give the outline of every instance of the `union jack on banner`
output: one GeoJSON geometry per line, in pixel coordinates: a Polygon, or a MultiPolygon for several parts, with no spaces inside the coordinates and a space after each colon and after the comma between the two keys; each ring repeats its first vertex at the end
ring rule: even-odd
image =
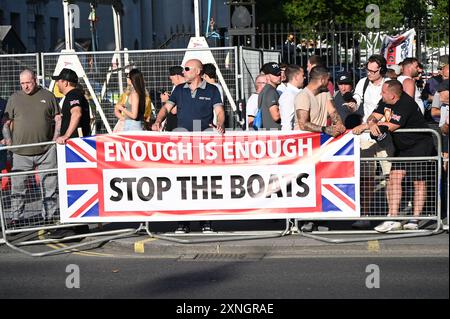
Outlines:
{"type": "Polygon", "coordinates": [[[175,133],[159,134],[151,132],[127,134],[99,135],[90,137],[70,139],[66,145],[58,145],[58,173],[60,192],[61,222],[159,221],[200,220],[262,219],[333,217],[359,217],[359,140],[350,131],[335,138],[325,134],[305,132],[230,132],[222,136],[204,134],[200,140],[195,133],[175,133]],[[152,150],[155,157],[157,146],[182,145],[185,155],[187,146],[195,150],[209,143],[214,146],[217,154],[216,161],[195,161],[195,156],[185,161],[177,161],[161,155],[156,159],[144,156],[142,152],[152,150]],[[257,156],[236,157],[237,161],[224,161],[225,155],[219,152],[221,147],[247,142],[251,145],[268,145],[271,140],[273,148],[277,144],[286,146],[281,153],[271,157],[268,150],[257,156]],[[127,149],[140,151],[127,153],[127,149]],[[291,149],[306,150],[299,153],[291,149]]]}
{"type": "Polygon", "coordinates": [[[355,161],[360,157],[356,157],[355,149],[359,151],[359,146],[355,145],[355,140],[352,134],[347,133],[335,138],[325,134],[321,134],[320,148],[327,151],[320,157],[320,161],[316,166],[316,171],[320,184],[321,194],[318,194],[318,203],[321,203],[321,211],[326,212],[338,212],[351,213],[359,210],[357,206],[357,194],[356,187],[359,177],[357,173],[360,170],[355,170],[355,161]]]}
{"type": "Polygon", "coordinates": [[[61,215],[67,218],[84,217],[99,217],[99,183],[101,183],[101,178],[98,174],[97,167],[96,141],[94,137],[82,138],[70,139],[64,147],[64,155],[66,163],[65,177],[67,185],[65,189],[67,202],[65,206],[60,205],[67,210],[61,212],[61,215]]]}

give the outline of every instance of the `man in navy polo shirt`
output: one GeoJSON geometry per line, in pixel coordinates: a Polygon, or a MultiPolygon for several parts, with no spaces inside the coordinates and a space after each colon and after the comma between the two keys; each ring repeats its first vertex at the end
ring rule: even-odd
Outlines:
{"type": "MultiPolygon", "coordinates": [[[[220,134],[225,134],[224,126],[225,114],[222,100],[218,88],[202,79],[203,71],[203,64],[198,59],[191,59],[186,62],[183,68],[183,72],[186,83],[177,85],[171,95],[169,99],[162,107],[152,127],[152,131],[161,131],[161,124],[169,112],[176,107],[177,119],[177,127],[182,128],[188,131],[203,131],[211,127],[215,127],[220,134]],[[213,123],[215,113],[217,118],[216,124],[213,123]]],[[[189,232],[189,222],[180,222],[175,233],[185,233],[189,232]]],[[[212,233],[211,222],[201,222],[201,228],[204,233],[212,233]]]]}
{"type": "Polygon", "coordinates": [[[216,113],[217,119],[216,128],[220,133],[224,134],[224,125],[225,115],[220,93],[216,86],[209,84],[202,79],[203,66],[200,60],[193,59],[187,61],[184,67],[183,72],[186,83],[182,84],[176,86],[168,101],[164,105],[161,109],[152,128],[155,131],[161,131],[161,123],[166,117],[168,113],[176,106],[177,120],[177,128],[183,128],[188,131],[204,131],[213,125],[214,112],[216,113]]]}

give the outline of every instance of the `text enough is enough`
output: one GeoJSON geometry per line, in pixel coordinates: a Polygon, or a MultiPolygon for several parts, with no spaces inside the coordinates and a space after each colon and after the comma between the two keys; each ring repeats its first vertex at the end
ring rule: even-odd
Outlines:
{"type": "Polygon", "coordinates": [[[309,157],[313,156],[313,147],[312,138],[298,139],[290,139],[283,140],[278,139],[274,140],[237,141],[231,142],[224,141],[223,143],[213,142],[186,143],[180,142],[152,143],[154,142],[105,142],[105,162],[136,161],[141,162],[148,161],[155,162],[163,160],[176,162],[183,161],[198,163],[205,161],[248,161],[256,159],[270,158],[274,159],[283,158],[291,159],[309,157]]]}

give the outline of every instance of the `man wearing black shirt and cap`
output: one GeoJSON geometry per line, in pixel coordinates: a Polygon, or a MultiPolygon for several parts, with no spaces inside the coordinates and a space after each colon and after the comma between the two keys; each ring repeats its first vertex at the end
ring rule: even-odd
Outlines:
{"type": "MultiPolygon", "coordinates": [[[[62,116],[60,136],[55,140],[59,144],[65,144],[68,139],[90,135],[90,122],[89,103],[86,99],[83,91],[77,89],[78,80],[78,76],[73,70],[66,68],[61,70],[59,75],[51,77],[55,80],[59,90],[65,97],[61,109],[62,116]]],[[[82,225],[66,229],[57,229],[48,235],[49,238],[57,239],[78,234],[89,233],[89,225],[82,225]]]]}
{"type": "MultiPolygon", "coordinates": [[[[372,136],[379,143],[384,141],[383,137],[388,138],[388,131],[392,132],[400,128],[427,128],[426,121],[414,99],[404,92],[401,83],[396,80],[391,80],[384,83],[382,89],[382,100],[367,120],[372,136]],[[385,116],[386,122],[378,122],[385,116]]],[[[407,175],[414,180],[414,208],[413,213],[414,217],[419,217],[425,204],[426,186],[426,176],[421,176],[427,170],[426,163],[419,162],[414,164],[414,167],[411,163],[393,162],[387,187],[387,195],[389,210],[388,216],[393,217],[398,215],[402,194],[402,180],[407,175]]],[[[427,134],[419,133],[396,133],[391,135],[395,148],[395,157],[435,156],[436,152],[434,145],[432,136],[427,134]]],[[[401,223],[397,221],[387,221],[374,228],[379,232],[388,232],[394,230],[398,230],[402,228],[401,223]]],[[[406,230],[414,230],[418,229],[418,220],[410,220],[402,227],[406,230]]]]}
{"type": "Polygon", "coordinates": [[[62,107],[62,119],[60,135],[56,141],[59,144],[65,144],[67,139],[83,136],[90,136],[90,123],[89,104],[84,95],[83,91],[77,89],[78,77],[74,71],[70,69],[65,68],[61,70],[60,75],[51,78],[55,80],[59,90],[65,97],[62,107]],[[79,134],[79,128],[81,129],[82,135],[79,134]]]}

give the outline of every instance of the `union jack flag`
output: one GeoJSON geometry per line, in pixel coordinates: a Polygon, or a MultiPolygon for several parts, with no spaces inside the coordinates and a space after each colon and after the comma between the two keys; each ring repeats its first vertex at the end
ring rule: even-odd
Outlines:
{"type": "MultiPolygon", "coordinates": [[[[65,146],[58,145],[58,159],[61,163],[59,173],[61,217],[62,222],[85,221],[93,222],[104,221],[107,217],[114,221],[137,220],[177,220],[173,218],[200,217],[208,216],[212,220],[242,217],[253,218],[258,217],[265,218],[281,216],[288,218],[341,217],[359,217],[359,139],[349,132],[335,138],[325,134],[296,132],[283,137],[295,139],[304,137],[312,139],[312,154],[307,163],[287,157],[280,161],[281,166],[294,167],[295,171],[301,171],[303,163],[307,169],[311,168],[310,186],[315,190],[306,202],[299,198],[282,198],[284,206],[276,203],[271,207],[248,204],[248,200],[232,207],[224,200],[219,208],[193,208],[184,202],[180,209],[173,204],[178,198],[173,197],[166,201],[167,205],[155,210],[154,206],[146,204],[140,206],[134,201],[126,202],[120,206],[115,201],[113,209],[105,209],[109,199],[105,192],[108,182],[107,172],[124,170],[128,174],[140,174],[141,170],[152,169],[151,175],[156,171],[149,163],[136,161],[105,161],[105,142],[154,141],[163,143],[171,137],[152,136],[104,135],[92,137],[70,139],[65,146]]],[[[171,173],[178,168],[182,171],[184,163],[169,165],[162,161],[155,166],[162,176],[168,176],[164,171],[169,169],[171,173]]],[[[211,164],[213,173],[228,176],[227,170],[222,169],[226,164],[211,164]]],[[[242,165],[242,169],[259,172],[261,165],[259,160],[249,165],[242,165]]],[[[208,172],[202,169],[202,174],[213,174],[208,172]]],[[[228,190],[223,188],[224,197],[228,190]]],[[[231,163],[227,166],[240,166],[231,163]]],[[[198,169],[194,165],[192,171],[198,169]]],[[[290,167],[286,172],[292,172],[290,167]]],[[[279,196],[272,196],[275,200],[279,196]]],[[[258,198],[253,203],[258,203],[258,198]]],[[[274,165],[270,161],[268,165],[274,165]]]]}
{"type": "Polygon", "coordinates": [[[354,136],[348,132],[336,138],[330,136],[326,134],[321,134],[320,148],[323,155],[320,156],[320,160],[316,167],[317,176],[320,181],[320,193],[317,194],[318,203],[321,203],[321,212],[333,212],[354,213],[359,210],[357,196],[359,192],[356,188],[359,177],[359,169],[355,166],[355,162],[359,167],[359,145],[356,145],[354,136]]]}
{"type": "Polygon", "coordinates": [[[59,195],[66,195],[67,202],[61,208],[61,212],[62,222],[67,221],[72,218],[95,217],[99,217],[99,183],[101,183],[101,176],[98,175],[97,166],[96,142],[95,137],[88,137],[84,138],[69,139],[64,147],[65,169],[66,188],[61,190],[59,195]],[[65,194],[61,194],[61,192],[65,192],[65,194]]]}

